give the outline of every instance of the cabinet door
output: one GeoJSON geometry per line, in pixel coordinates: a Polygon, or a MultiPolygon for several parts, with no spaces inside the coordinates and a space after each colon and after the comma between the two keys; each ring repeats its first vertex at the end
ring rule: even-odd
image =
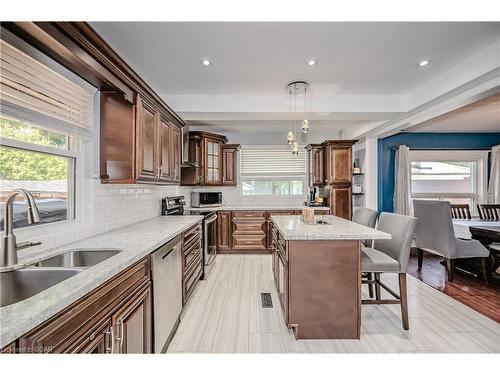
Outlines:
{"type": "Polygon", "coordinates": [[[326,174],[325,179],[327,184],[340,183],[350,183],[352,180],[352,152],[351,148],[336,148],[332,146],[327,146],[325,149],[325,172],[326,174]]]}
{"type": "Polygon", "coordinates": [[[150,282],[145,287],[112,316],[112,323],[114,331],[114,353],[151,353],[151,314],[150,291],[150,282]]]}
{"type": "Polygon", "coordinates": [[[181,134],[181,130],[176,126],[172,124],[171,127],[171,154],[170,158],[171,162],[171,178],[173,182],[180,182],[181,176],[180,163],[181,165],[181,141],[182,143],[181,134]]]}
{"type": "Polygon", "coordinates": [[[137,141],[136,145],[137,163],[137,180],[156,181],[158,166],[156,146],[157,133],[159,118],[159,114],[155,112],[153,108],[144,103],[139,97],[137,103],[137,141]]]}
{"type": "Polygon", "coordinates": [[[329,206],[331,214],[351,221],[352,213],[352,192],[351,185],[331,185],[329,193],[329,206]]]}
{"type": "Polygon", "coordinates": [[[324,185],[324,156],[323,147],[320,146],[316,147],[312,147],[309,151],[309,173],[310,185],[315,186],[320,186],[324,185]]]}
{"type": "Polygon", "coordinates": [[[172,151],[171,136],[172,126],[168,122],[161,118],[159,125],[158,134],[158,163],[159,167],[158,180],[161,182],[170,182],[172,175],[171,165],[172,165],[171,157],[172,151]]]}
{"type": "Polygon", "coordinates": [[[217,241],[218,249],[222,251],[231,249],[232,228],[232,224],[231,211],[219,211],[217,214],[217,241]]]}
{"type": "Polygon", "coordinates": [[[232,186],[236,186],[237,182],[237,155],[238,149],[233,147],[227,148],[223,146],[222,149],[222,157],[223,161],[222,170],[223,174],[222,183],[224,185],[232,186]]]}
{"type": "Polygon", "coordinates": [[[89,354],[105,354],[113,352],[112,343],[112,333],[111,329],[112,325],[111,320],[107,320],[102,324],[98,326],[96,330],[89,335],[74,351],[74,353],[89,354]]]}
{"type": "Polygon", "coordinates": [[[221,148],[222,142],[210,139],[211,138],[205,138],[204,143],[204,157],[205,161],[204,166],[204,181],[205,185],[222,185],[222,161],[221,148]]]}

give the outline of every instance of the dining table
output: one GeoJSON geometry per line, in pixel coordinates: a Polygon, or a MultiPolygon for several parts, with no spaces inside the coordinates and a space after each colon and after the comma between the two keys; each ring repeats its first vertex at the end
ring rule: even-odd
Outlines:
{"type": "Polygon", "coordinates": [[[490,244],[496,242],[500,242],[500,221],[489,221],[481,220],[478,218],[473,218],[469,220],[459,219],[453,219],[453,224],[456,237],[468,239],[474,239],[480,241],[485,247],[489,249],[491,255],[490,257],[491,263],[490,267],[492,271],[491,278],[495,280],[500,280],[500,252],[489,247],[490,244]]]}

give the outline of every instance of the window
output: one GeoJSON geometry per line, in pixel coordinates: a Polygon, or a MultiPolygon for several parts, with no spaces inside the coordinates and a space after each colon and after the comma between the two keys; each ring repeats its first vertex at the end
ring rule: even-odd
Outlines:
{"type": "MultiPolygon", "coordinates": [[[[75,179],[81,140],[90,140],[92,136],[91,130],[93,119],[93,94],[96,90],[89,87],[59,65],[2,29],[2,38],[0,42],[0,216],[0,225],[3,229],[3,214],[6,198],[11,191],[17,188],[24,188],[32,193],[40,213],[41,223],[59,222],[76,218],[76,206],[75,179]]],[[[26,202],[19,195],[14,202],[13,216],[15,229],[27,226],[26,202]]]]}
{"type": "Polygon", "coordinates": [[[479,151],[410,151],[411,169],[411,185],[412,197],[418,199],[429,199],[446,200],[456,204],[468,204],[473,211],[477,203],[482,202],[482,197],[485,190],[486,180],[486,175],[484,172],[486,168],[487,156],[485,152],[479,151]]]}
{"type": "Polygon", "coordinates": [[[305,153],[305,149],[300,149],[299,155],[293,156],[289,148],[278,146],[264,147],[247,146],[242,148],[241,155],[242,196],[300,196],[304,194],[304,184],[306,168],[305,153]]]}

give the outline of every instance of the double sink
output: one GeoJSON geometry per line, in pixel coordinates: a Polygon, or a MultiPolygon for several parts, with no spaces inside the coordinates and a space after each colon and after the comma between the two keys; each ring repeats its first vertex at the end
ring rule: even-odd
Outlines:
{"type": "Polygon", "coordinates": [[[71,250],[42,260],[20,269],[10,271],[0,272],[0,307],[7,306],[19,302],[37,294],[77,274],[85,269],[93,266],[106,260],[120,252],[120,250],[112,249],[79,249],[77,250],[71,250]]]}

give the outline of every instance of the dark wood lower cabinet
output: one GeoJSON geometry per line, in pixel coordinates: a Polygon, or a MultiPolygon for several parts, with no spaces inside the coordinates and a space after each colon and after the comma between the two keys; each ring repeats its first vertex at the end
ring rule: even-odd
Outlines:
{"type": "Polygon", "coordinates": [[[352,189],[351,184],[340,184],[338,185],[333,185],[329,186],[328,201],[329,207],[331,211],[331,214],[351,221],[352,215],[352,189]]]}
{"type": "Polygon", "coordinates": [[[152,336],[150,261],[149,255],[111,279],[68,307],[46,322],[19,338],[17,351],[23,353],[150,353],[152,336]]]}
{"type": "Polygon", "coordinates": [[[133,353],[138,354],[151,352],[151,316],[150,312],[151,306],[151,298],[150,285],[146,285],[142,290],[137,293],[134,297],[120,308],[112,317],[113,340],[114,340],[112,347],[113,353],[133,353]]]}
{"type": "Polygon", "coordinates": [[[232,236],[232,211],[219,211],[217,214],[217,241],[218,251],[222,252],[231,250],[232,246],[231,242],[232,236]]]}
{"type": "Polygon", "coordinates": [[[203,263],[202,254],[203,250],[202,245],[202,227],[200,222],[184,232],[182,235],[181,245],[182,253],[182,297],[183,305],[185,305],[195,288],[203,273],[203,263]]]}

